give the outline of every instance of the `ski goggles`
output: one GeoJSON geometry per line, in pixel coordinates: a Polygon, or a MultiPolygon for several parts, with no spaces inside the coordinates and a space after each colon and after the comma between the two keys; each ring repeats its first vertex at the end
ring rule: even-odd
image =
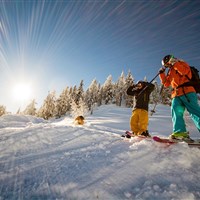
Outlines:
{"type": "Polygon", "coordinates": [[[174,59],[173,55],[169,60],[168,62],[164,62],[164,60],[162,60],[162,65],[167,68],[171,66],[172,62],[173,58],[174,59]]]}

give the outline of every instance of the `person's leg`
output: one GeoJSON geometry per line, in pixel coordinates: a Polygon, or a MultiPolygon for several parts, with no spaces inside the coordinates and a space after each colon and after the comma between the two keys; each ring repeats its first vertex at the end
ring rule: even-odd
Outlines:
{"type": "Polygon", "coordinates": [[[181,99],[183,101],[186,108],[188,112],[189,112],[192,119],[196,127],[199,131],[200,133],[200,105],[198,103],[198,98],[196,93],[187,93],[189,94],[185,94],[187,95],[187,100],[186,97],[182,96],[181,99]]]}
{"type": "Polygon", "coordinates": [[[185,107],[180,98],[181,97],[176,97],[172,99],[171,110],[173,126],[173,133],[186,132],[187,132],[185,122],[183,117],[185,109],[185,107]]]}
{"type": "Polygon", "coordinates": [[[147,131],[148,129],[148,120],[149,122],[148,112],[146,110],[142,109],[140,109],[139,122],[139,134],[140,134],[147,131]]]}
{"type": "Polygon", "coordinates": [[[133,133],[137,134],[139,131],[139,125],[138,127],[139,117],[140,109],[136,109],[132,111],[132,115],[130,119],[130,128],[133,133]]]}

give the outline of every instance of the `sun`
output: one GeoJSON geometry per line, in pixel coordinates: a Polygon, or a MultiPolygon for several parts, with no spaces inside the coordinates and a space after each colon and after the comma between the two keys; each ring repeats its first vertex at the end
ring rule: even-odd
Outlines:
{"type": "Polygon", "coordinates": [[[13,89],[13,95],[16,100],[19,100],[24,101],[30,99],[31,95],[31,88],[29,84],[25,83],[19,83],[15,85],[13,89]]]}

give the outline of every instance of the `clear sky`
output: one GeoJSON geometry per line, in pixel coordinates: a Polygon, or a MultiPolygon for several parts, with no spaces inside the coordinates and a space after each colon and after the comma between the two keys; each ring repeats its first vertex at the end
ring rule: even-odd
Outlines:
{"type": "Polygon", "coordinates": [[[146,76],[149,81],[156,75],[161,65],[161,59],[167,54],[172,54],[176,57],[184,59],[191,65],[195,65],[200,69],[200,0],[185,0],[181,1],[169,0],[104,0],[91,0],[87,1],[81,0],[64,1],[58,0],[24,0],[0,0],[0,105],[6,106],[7,111],[16,112],[19,107],[23,104],[27,104],[23,98],[19,99],[12,93],[15,86],[21,83],[31,88],[31,98],[35,98],[39,108],[49,91],[55,90],[58,96],[66,86],[78,85],[82,79],[86,89],[95,77],[102,85],[109,75],[112,75],[113,81],[117,80],[123,70],[127,75],[129,68],[136,81],[142,79],[146,76]]]}

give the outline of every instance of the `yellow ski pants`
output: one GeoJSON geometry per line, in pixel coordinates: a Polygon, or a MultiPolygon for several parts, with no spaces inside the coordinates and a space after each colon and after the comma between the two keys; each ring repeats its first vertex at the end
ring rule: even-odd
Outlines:
{"type": "Polygon", "coordinates": [[[132,111],[132,115],[130,119],[130,125],[131,131],[138,135],[147,130],[148,130],[148,123],[149,119],[148,115],[148,111],[147,111],[143,109],[136,109],[132,111]]]}

